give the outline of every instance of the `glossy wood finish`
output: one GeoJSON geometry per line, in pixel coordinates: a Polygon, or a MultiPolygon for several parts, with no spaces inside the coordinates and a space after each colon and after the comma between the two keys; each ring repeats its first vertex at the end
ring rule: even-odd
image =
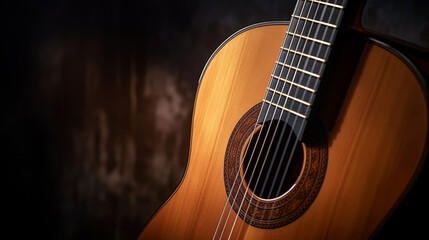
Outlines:
{"type": "MultiPolygon", "coordinates": [[[[280,228],[269,230],[264,230],[245,225],[239,218],[231,239],[364,239],[369,238],[396,204],[412,181],[424,158],[428,121],[427,107],[424,94],[415,76],[405,63],[399,60],[397,56],[377,45],[370,43],[367,47],[356,75],[340,114],[338,122],[333,132],[329,134],[329,161],[325,179],[317,198],[304,215],[290,224],[280,228]]],[[[207,65],[200,84],[194,110],[190,156],[185,176],[177,190],[154,217],[141,234],[140,239],[211,239],[214,233],[227,198],[224,187],[223,173],[225,149],[234,126],[246,111],[262,100],[286,30],[285,26],[276,25],[253,28],[236,36],[220,49],[207,65]]],[[[232,210],[230,220],[225,230],[224,239],[228,237],[235,214],[232,210]]]]}

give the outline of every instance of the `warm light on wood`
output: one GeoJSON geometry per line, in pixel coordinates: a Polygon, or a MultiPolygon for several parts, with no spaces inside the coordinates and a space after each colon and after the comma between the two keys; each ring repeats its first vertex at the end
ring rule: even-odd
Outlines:
{"type": "MultiPolygon", "coordinates": [[[[255,228],[243,223],[239,217],[231,239],[367,239],[373,234],[407,189],[421,163],[427,137],[428,115],[424,94],[413,72],[397,56],[377,45],[369,43],[366,49],[334,130],[328,137],[329,143],[329,155],[328,166],[324,182],[318,196],[305,214],[290,224],[280,228],[268,230],[255,228]]],[[[141,234],[140,239],[212,239],[227,198],[224,186],[224,155],[231,132],[236,124],[246,111],[263,99],[278,53],[286,32],[286,26],[277,25],[253,28],[236,36],[220,49],[206,68],[200,84],[194,110],[190,156],[186,173],[182,182],[174,194],[154,217],[141,234]]],[[[236,213],[232,211],[222,239],[227,239],[236,213]]]]}

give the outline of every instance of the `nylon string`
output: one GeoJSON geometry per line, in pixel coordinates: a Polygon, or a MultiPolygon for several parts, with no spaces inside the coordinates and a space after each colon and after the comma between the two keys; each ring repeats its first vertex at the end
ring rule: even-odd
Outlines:
{"type": "MultiPolygon", "coordinates": [[[[285,171],[283,173],[279,186],[282,186],[286,177],[293,155],[298,143],[298,138],[292,147],[292,150],[289,156],[285,171]]],[[[253,199],[254,193],[252,193],[252,197],[250,198],[250,202],[243,218],[244,221],[247,216],[247,213],[251,202],[253,199]]],[[[262,188],[261,193],[265,190],[268,178],[265,178],[262,188]]],[[[268,195],[269,200],[272,194],[274,185],[271,185],[268,195]]],[[[276,181],[279,173],[280,168],[278,167],[274,177],[274,182],[276,181]]],[[[277,142],[276,149],[274,155],[276,157],[278,150],[280,146],[280,142],[277,142]]],[[[280,159],[284,159],[286,152],[286,148],[284,148],[280,159]]],[[[292,130],[287,140],[286,146],[288,146],[290,139],[292,135],[292,130]]],[[[285,128],[284,126],[281,134],[280,139],[282,139],[285,132],[285,128]]],[[[310,53],[314,47],[314,41],[311,41],[310,53]]],[[[272,169],[273,163],[272,161],[267,175],[269,175],[272,169]]],[[[327,6],[325,5],[322,14],[322,18],[325,14],[327,6]]],[[[299,132],[303,131],[304,125],[303,123],[299,128],[299,132]]],[[[332,18],[333,14],[333,10],[329,16],[329,23],[332,18]]],[[[280,193],[281,188],[278,188],[276,194],[277,197],[280,193]]],[[[316,36],[320,29],[320,25],[317,25],[316,36]]],[[[305,64],[304,69],[307,69],[308,61],[305,64]]],[[[302,75],[298,82],[302,84],[302,75]]],[[[310,31],[313,27],[313,22],[311,22],[310,31]]],[[[317,12],[320,5],[319,3],[315,12],[317,12]]],[[[312,70],[314,70],[315,64],[313,62],[312,70]]],[[[306,40],[303,47],[309,42],[306,40]]],[[[325,35],[327,30],[326,28],[324,33],[325,35]]],[[[320,51],[320,45],[317,50],[320,51]]],[[[301,55],[299,61],[301,61],[302,57],[301,55]]],[[[303,95],[307,94],[304,91],[303,95]]],[[[295,93],[298,92],[296,88],[295,93]]],[[[270,218],[272,213],[271,212],[269,218],[270,218]]],[[[257,207],[259,203],[257,203],[256,206],[257,207]]],[[[299,108],[302,106],[300,104],[299,108]]],[[[297,122],[294,122],[294,126],[295,124],[297,122]]],[[[241,233],[241,228],[240,231],[241,233]]]]}
{"type": "MultiPolygon", "coordinates": [[[[214,240],[219,229],[220,224],[223,218],[223,216],[230,200],[231,195],[234,188],[244,161],[242,160],[239,166],[239,168],[235,177],[227,199],[225,203],[224,207],[214,234],[212,240],[214,240]]],[[[258,126],[258,125],[256,122],[250,138],[249,142],[253,139],[255,130],[258,126]]],[[[231,206],[227,219],[228,219],[236,199],[237,195],[237,194],[236,194],[232,203],[231,206]]],[[[249,146],[250,145],[246,146],[245,152],[242,159],[246,159],[244,158],[248,155],[249,146]]],[[[226,220],[222,230],[221,236],[218,238],[221,239],[224,230],[227,223],[227,220],[226,220]]],[[[264,116],[264,120],[266,120],[268,115],[268,110],[264,116]]],[[[288,32],[287,32],[284,40],[283,45],[285,45],[286,39],[288,32]]],[[[262,115],[262,110],[259,114],[258,119],[262,115]]],[[[248,167],[247,167],[244,173],[244,175],[247,173],[248,167]]],[[[256,141],[258,142],[259,141],[260,133],[256,141]]],[[[278,57],[278,60],[280,60],[281,52],[278,57]]],[[[268,93],[267,91],[264,97],[265,98],[266,98],[268,93]]],[[[295,12],[298,5],[296,5],[294,11],[295,12]]],[[[271,78],[270,83],[271,84],[273,80],[273,78],[271,78]]],[[[266,123],[263,121],[262,126],[266,123]]],[[[253,149],[252,155],[253,153],[255,149],[253,149]]],[[[241,182],[240,185],[242,184],[241,182]]],[[[238,189],[237,192],[238,193],[238,189]]]]}
{"type": "MultiPolygon", "coordinates": [[[[235,178],[220,218],[215,232],[213,238],[214,239],[217,233],[224,214],[229,201],[241,168],[242,168],[243,162],[249,150],[247,145],[246,149],[235,178]]],[[[282,186],[292,158],[294,152],[299,139],[297,138],[292,148],[291,155],[290,155],[287,163],[286,170],[283,174],[280,185],[279,189],[277,191],[277,195],[279,195],[280,187],[282,186]]],[[[239,191],[237,191],[225,222],[219,239],[222,238],[225,228],[228,223],[229,218],[237,197],[239,191]]],[[[245,197],[241,202],[228,238],[229,239],[232,235],[239,213],[240,213],[245,197]]],[[[275,113],[278,107],[273,105],[269,104],[268,108],[264,117],[264,121],[262,123],[262,129],[266,121],[269,110],[272,107],[274,107],[274,111],[273,116],[275,116],[275,113]]],[[[290,52],[289,49],[295,39],[293,35],[290,43],[288,48],[284,43],[283,46],[287,52],[284,60],[286,61],[290,52]]],[[[284,103],[283,107],[285,107],[289,99],[290,93],[292,89],[292,84],[290,84],[287,96],[284,103]]],[[[256,169],[253,169],[248,185],[246,189],[245,194],[247,192],[254,175],[256,169]]],[[[262,144],[265,145],[268,133],[269,133],[272,124],[272,120],[268,127],[267,135],[265,137],[262,144]]],[[[280,139],[282,139],[286,129],[287,123],[282,127],[280,139]]],[[[309,14],[313,6],[313,1],[311,1],[308,11],[306,19],[309,19],[309,14]]],[[[274,156],[276,156],[278,152],[280,146],[280,142],[278,142],[275,149],[274,156]]],[[[287,140],[286,145],[287,147],[289,145],[290,139],[293,134],[292,129],[291,131],[287,140]]],[[[271,161],[268,172],[267,176],[269,176],[272,170],[273,165],[273,161],[271,161]]],[[[261,192],[264,192],[268,178],[265,178],[261,192]]],[[[295,34],[300,21],[303,21],[300,18],[296,19],[295,34]]],[[[263,147],[261,147],[256,162],[258,163],[260,159],[263,147]]],[[[257,186],[260,180],[261,173],[260,171],[256,181],[255,187],[257,186]]],[[[247,213],[249,209],[250,203],[249,203],[244,215],[243,220],[247,217],[247,213]]],[[[305,123],[304,121],[299,128],[299,132],[303,131],[305,123]]],[[[273,185],[272,185],[268,194],[268,198],[270,198],[273,190],[273,185]]],[[[304,24],[300,35],[301,37],[304,30],[307,20],[304,20],[304,24]]],[[[281,159],[282,162],[287,148],[284,148],[281,159]]],[[[291,82],[295,81],[297,71],[296,70],[293,76],[291,82]]],[[[278,121],[274,131],[277,132],[279,125],[281,121],[278,121]]],[[[269,144],[268,153],[272,146],[273,140],[272,138],[269,144]]],[[[279,76],[281,76],[285,66],[281,64],[281,70],[279,76]]],[[[261,169],[263,169],[268,156],[265,156],[263,164],[261,169]]],[[[291,64],[292,64],[297,53],[293,53],[291,64]]],[[[297,66],[299,66],[302,59],[302,54],[299,58],[297,66]]],[[[304,10],[306,1],[304,1],[302,6],[301,13],[304,10]]],[[[279,167],[275,175],[274,183],[278,176],[279,167]]],[[[256,141],[255,148],[260,137],[263,134],[259,134],[256,141]]],[[[327,6],[325,4],[322,16],[322,18],[325,13],[327,6]]],[[[288,79],[289,74],[291,68],[289,68],[285,79],[288,79]]],[[[255,149],[253,149],[250,161],[252,161],[255,149]]],[[[253,140],[254,134],[254,130],[249,141],[249,142],[253,140]]],[[[310,33],[313,26],[313,22],[311,22],[309,33],[310,33]]],[[[244,175],[245,176],[250,165],[250,162],[245,171],[244,175]]],[[[239,190],[243,183],[244,177],[243,178],[238,188],[239,190]]],[[[321,3],[318,3],[315,13],[316,14],[319,7],[321,3]]],[[[311,44],[310,53],[314,45],[314,40],[311,44]]],[[[285,110],[281,109],[280,118],[281,119],[282,115],[285,110]]],[[[293,130],[295,126],[296,122],[296,118],[292,125],[293,130]]],[[[305,39],[303,50],[308,41],[309,40],[305,39]]],[[[300,76],[299,83],[303,82],[302,81],[303,75],[300,76]]],[[[299,46],[299,42],[302,40],[300,36],[298,40],[297,46],[299,46]]],[[[290,113],[287,113],[286,123],[289,118],[290,113]]],[[[294,15],[296,15],[296,12],[298,4],[297,4],[294,11],[294,15]]],[[[319,24],[316,31],[316,36],[320,28],[319,24]]],[[[278,83],[282,80],[278,79],[275,90],[277,89],[278,83]]],[[[286,84],[284,84],[281,92],[285,92],[284,91],[286,84]]],[[[252,196],[250,200],[251,202],[255,193],[252,191],[252,196]]],[[[243,224],[239,230],[238,236],[240,235],[242,228],[243,224]]],[[[305,63],[305,70],[308,64],[308,59],[305,63]]],[[[283,49],[279,55],[278,60],[279,62],[283,49]]],[[[330,15],[329,19],[331,21],[333,10],[330,15]]],[[[274,94],[271,98],[270,102],[273,102],[274,94]]],[[[285,41],[289,32],[289,28],[286,34],[285,41]]],[[[256,122],[254,129],[255,130],[258,125],[256,122]]],[[[315,63],[313,63],[312,71],[314,69],[315,63]]],[[[280,101],[280,96],[277,103],[277,106],[280,101]]],[[[270,86],[273,80],[271,77],[270,86]]],[[[299,104],[298,111],[299,111],[301,107],[299,104]]],[[[267,96],[268,92],[267,90],[265,97],[267,96]]],[[[306,92],[304,91],[303,95],[305,96],[306,92]]],[[[299,90],[295,89],[295,93],[299,90]]],[[[302,14],[297,15],[302,17],[302,14]]],[[[325,35],[327,30],[325,29],[325,35]]],[[[320,52],[320,46],[319,49],[320,52]]]]}
{"type": "MultiPolygon", "coordinates": [[[[279,197],[281,188],[280,188],[283,184],[286,176],[293,156],[296,149],[297,143],[299,142],[297,138],[293,146],[287,162],[286,169],[283,173],[279,187],[275,195],[279,197]]],[[[243,220],[244,222],[252,200],[253,200],[254,192],[252,192],[252,195],[244,216],[243,220]]],[[[273,190],[274,185],[271,185],[268,195],[268,199],[271,199],[271,195],[273,190]]],[[[273,182],[276,182],[280,168],[277,168],[274,178],[273,182]]],[[[264,182],[262,188],[261,192],[264,192],[268,178],[266,177],[264,182]]],[[[276,156],[281,143],[279,141],[276,146],[276,150],[275,151],[274,156],[276,156]]],[[[280,159],[284,159],[286,153],[287,147],[283,149],[282,155],[280,159]]],[[[268,171],[267,176],[269,176],[271,172],[273,164],[272,160],[268,171]]],[[[298,132],[303,132],[305,124],[301,124],[298,132]]],[[[287,140],[286,146],[289,146],[289,142],[292,135],[292,130],[287,140]]],[[[281,133],[280,139],[282,139],[285,132],[285,124],[281,133]]],[[[322,17],[324,16],[327,8],[326,4],[323,8],[322,17]]],[[[311,42],[310,53],[314,47],[314,41],[311,42]]],[[[332,10],[328,21],[329,22],[332,20],[333,12],[332,10]]],[[[316,36],[320,29],[320,25],[317,25],[316,36]]],[[[307,69],[308,62],[307,60],[303,69],[307,69]]],[[[304,50],[308,40],[305,40],[303,48],[304,50]]],[[[313,21],[311,24],[309,31],[310,33],[313,26],[313,21]]],[[[303,82],[302,81],[303,75],[300,76],[299,83],[303,82]]],[[[327,30],[326,28],[322,35],[325,37],[327,30]]],[[[315,62],[314,62],[311,70],[314,72],[315,62]]],[[[243,225],[242,225],[237,236],[239,236],[241,232],[243,225]]],[[[301,61],[303,55],[301,55],[297,66],[299,66],[299,62],[301,61]]],[[[337,23],[341,15],[338,15],[336,21],[337,23]]],[[[259,181],[259,176],[257,182],[254,186],[258,185],[259,181]]],[[[316,10],[316,14],[320,5],[319,3],[316,10]]],[[[320,51],[320,45],[318,48],[318,54],[320,51]]],[[[256,209],[258,207],[259,201],[256,205],[256,209]]],[[[298,89],[295,89],[295,93],[297,93],[298,89]]],[[[306,92],[302,93],[305,97],[306,92]]],[[[301,106],[300,104],[298,111],[300,110],[301,106]]],[[[271,211],[269,218],[271,217],[272,213],[271,211]]],[[[293,126],[297,123],[294,121],[293,126]]],[[[286,117],[289,118],[290,114],[286,117]]],[[[286,103],[282,106],[286,106],[286,103]]],[[[334,2],[337,3],[337,0],[334,2]]],[[[295,79],[295,76],[292,78],[295,79]]],[[[271,144],[269,148],[271,148],[271,144]]],[[[282,163],[278,164],[281,165],[282,163]]],[[[333,37],[330,38],[333,39],[333,37]]]]}
{"type": "MultiPolygon", "coordinates": [[[[237,197],[239,192],[240,191],[238,190],[231,205],[228,215],[225,222],[221,233],[219,237],[219,239],[221,239],[223,235],[225,228],[226,227],[231,213],[237,197]]],[[[268,114],[269,111],[267,110],[262,123],[262,128],[263,128],[266,122],[268,114]]],[[[273,114],[274,116],[278,108],[277,106],[269,105],[268,108],[274,107],[274,112],[273,114]]],[[[251,155],[250,159],[251,162],[253,158],[253,155],[256,149],[254,148],[251,155]]],[[[246,169],[243,175],[245,176],[247,173],[250,163],[246,168],[246,169]]],[[[238,214],[241,209],[243,201],[242,201],[240,205],[239,209],[237,212],[237,216],[239,215],[238,214]]],[[[242,179],[238,188],[240,189],[243,183],[244,179],[242,179]]],[[[292,40],[289,44],[289,48],[292,45],[293,41],[296,38],[292,38],[292,40]]],[[[243,159],[245,159],[246,154],[247,156],[248,144],[244,157],[243,155],[243,159]]],[[[299,15],[302,15],[302,11],[305,9],[303,7],[300,11],[299,15]]],[[[259,137],[260,139],[261,134],[259,134],[257,139],[256,142],[259,142],[259,137]]],[[[251,179],[249,181],[250,183],[252,179],[254,174],[254,170],[252,173],[251,179]]],[[[298,4],[295,7],[294,13],[296,13],[298,4]]],[[[290,31],[289,32],[289,28],[286,34],[285,41],[287,36],[290,31]]],[[[281,51],[278,58],[278,62],[279,61],[281,56],[281,51]]],[[[290,52],[288,51],[286,55],[286,59],[290,52]]],[[[283,71],[284,67],[283,65],[281,68],[281,72],[283,71]]],[[[278,81],[277,80],[276,89],[278,85],[280,81],[278,81]]],[[[240,168],[242,167],[243,161],[242,161],[240,165],[240,168]]],[[[239,176],[240,169],[239,170],[236,177],[239,176]]],[[[256,161],[258,164],[259,158],[259,156],[256,161]]],[[[265,136],[264,143],[266,140],[267,136],[265,136]]],[[[295,27],[295,30],[298,26],[298,23],[295,27]]],[[[274,94],[271,98],[271,102],[274,96],[274,94]]],[[[235,180],[232,188],[233,190],[235,182],[235,180]]],[[[284,89],[285,85],[283,85],[282,90],[284,89]]],[[[269,127],[270,130],[271,125],[271,123],[268,127],[269,127]]],[[[289,68],[288,73],[289,75],[290,69],[290,68],[289,68]]],[[[237,217],[234,222],[234,226],[236,221],[237,217]]],[[[256,130],[257,122],[256,124],[255,128],[256,130]]],[[[301,34],[304,30],[303,28],[301,34]]],[[[245,193],[248,190],[246,189],[245,193]]],[[[232,229],[231,232],[229,233],[232,233],[232,229]]]]}
{"type": "MultiPolygon", "coordinates": [[[[282,157],[286,153],[287,145],[288,147],[293,133],[292,129],[295,127],[297,118],[294,120],[286,143],[286,147],[284,148],[282,157]]],[[[291,159],[295,150],[298,139],[297,138],[292,149],[286,168],[285,173],[287,172],[290,164],[291,159]]],[[[252,194],[250,198],[250,201],[244,213],[243,222],[245,219],[255,193],[252,190],[252,194]]],[[[271,161],[268,172],[265,179],[264,183],[266,183],[271,172],[273,167],[274,161],[271,161]]],[[[312,20],[315,16],[310,16],[311,9],[313,8],[313,2],[311,2],[307,14],[306,19],[312,18],[312,20]]],[[[279,139],[282,139],[288,124],[283,124],[281,131],[281,135],[279,139]]],[[[281,141],[279,141],[276,146],[273,158],[277,155],[278,150],[280,146],[281,141]]],[[[307,20],[303,20],[304,24],[302,27],[301,33],[298,35],[302,36],[306,25],[308,22],[307,20]]],[[[271,138],[267,152],[271,152],[270,151],[275,138],[271,138]]],[[[262,171],[260,171],[258,176],[256,180],[255,187],[259,183],[262,171]]],[[[302,20],[298,18],[296,24],[294,32],[295,34],[299,24],[302,20]]],[[[228,239],[231,237],[233,229],[238,218],[238,214],[234,220],[234,224],[228,239]]],[[[263,169],[265,165],[268,155],[265,155],[261,169],[263,169]]],[[[287,88],[287,95],[289,97],[292,89],[292,85],[291,83],[288,90],[287,88]]],[[[278,121],[275,128],[273,136],[277,131],[281,121],[278,121]]],[[[294,82],[296,78],[297,71],[295,71],[291,79],[292,82],[294,82]]],[[[285,122],[287,123],[291,114],[291,113],[286,112],[286,118],[285,122]]],[[[297,55],[296,53],[292,53],[292,57],[291,64],[293,63],[295,58],[297,55]]],[[[297,65],[298,67],[302,59],[302,55],[300,55],[298,61],[297,65]]],[[[247,192],[249,187],[252,180],[253,175],[249,181],[248,186],[245,192],[247,192]]],[[[281,110],[279,119],[282,119],[282,116],[285,110],[281,110]]],[[[298,37],[298,41],[297,45],[298,47],[301,40],[302,42],[302,37],[298,37]]],[[[290,67],[285,78],[285,79],[289,79],[290,67]]],[[[310,22],[309,34],[313,26],[313,22],[310,22]]],[[[307,39],[303,39],[304,43],[303,50],[308,41],[307,39]]],[[[304,125],[303,122],[299,128],[299,132],[301,132],[304,125]]],[[[320,5],[316,3],[316,7],[315,14],[316,14],[320,5]]],[[[270,200],[272,191],[270,191],[268,195],[268,199],[270,200]]],[[[301,13],[305,7],[305,1],[302,6],[301,13]]],[[[283,108],[289,99],[287,96],[283,108]]],[[[263,186],[261,192],[264,192],[266,186],[263,186]]],[[[299,80],[301,84],[303,75],[302,74],[299,80]]],[[[241,230],[243,225],[241,225],[238,235],[240,235],[241,230]]],[[[286,47],[288,55],[290,53],[289,48],[286,47]]],[[[284,158],[280,158],[282,162],[278,165],[281,166],[284,158]]],[[[279,190],[283,183],[283,180],[279,185],[279,190]]],[[[275,175],[273,182],[275,182],[277,178],[275,175]]],[[[296,38],[292,37],[291,43],[296,38]]],[[[279,98],[276,105],[280,102],[280,98],[279,98]]],[[[284,92],[284,85],[281,92],[284,92]]],[[[284,61],[287,61],[287,56],[286,56],[284,61]]],[[[307,60],[304,70],[308,63],[307,60]]],[[[242,204],[245,202],[243,197],[242,204]]],[[[277,168],[277,174],[280,168],[277,168]]],[[[285,65],[281,65],[283,70],[284,66],[285,65]]],[[[302,14],[298,15],[302,17],[302,14]]],[[[277,196],[280,194],[277,192],[277,196]]],[[[275,185],[273,183],[272,187],[275,185]]],[[[257,203],[256,207],[259,205],[257,203]]],[[[306,92],[302,93],[305,94],[306,92]]],[[[262,146],[261,149],[262,152],[262,146]]]]}

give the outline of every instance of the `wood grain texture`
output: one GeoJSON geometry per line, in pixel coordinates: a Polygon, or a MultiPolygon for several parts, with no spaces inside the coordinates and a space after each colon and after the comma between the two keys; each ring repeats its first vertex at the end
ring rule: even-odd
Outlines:
{"type": "MultiPolygon", "coordinates": [[[[248,145],[253,133],[253,140],[258,139],[257,135],[263,126],[257,126],[255,131],[255,127],[262,104],[261,102],[246,113],[237,124],[232,133],[226,151],[224,161],[224,178],[227,195],[235,196],[228,199],[235,212],[248,224],[255,227],[266,229],[270,229],[282,227],[302,216],[315,199],[322,185],[327,167],[328,153],[328,148],[324,136],[322,131],[314,132],[321,129],[315,129],[312,135],[314,137],[301,146],[296,148],[295,153],[298,153],[294,159],[306,160],[298,164],[295,172],[288,176],[295,180],[289,186],[288,194],[284,197],[281,197],[268,201],[258,198],[249,186],[247,180],[244,185],[236,184],[236,176],[244,177],[244,171],[251,172],[245,165],[241,167],[241,163],[247,146],[251,149],[255,148],[248,145]]],[[[289,172],[293,172],[293,167],[289,166],[289,172]]],[[[256,168],[255,177],[258,176],[258,168],[256,168]]],[[[275,162],[273,166],[277,166],[275,162]]]]}
{"type": "MultiPolygon", "coordinates": [[[[329,136],[329,160],[325,179],[317,198],[304,215],[295,221],[281,228],[267,230],[246,226],[239,217],[231,238],[232,239],[365,239],[370,237],[401,197],[411,182],[421,164],[427,136],[427,108],[424,94],[414,75],[403,62],[391,53],[376,45],[370,43],[367,47],[334,131],[329,136]]],[[[194,108],[190,156],[185,176],[175,193],[154,217],[142,232],[140,239],[211,239],[214,233],[224,206],[227,201],[223,178],[224,155],[230,135],[235,125],[246,111],[262,100],[287,27],[278,25],[252,28],[236,36],[223,46],[211,60],[203,74],[194,108]]],[[[236,215],[232,210],[223,238],[227,238],[236,215]]]]}

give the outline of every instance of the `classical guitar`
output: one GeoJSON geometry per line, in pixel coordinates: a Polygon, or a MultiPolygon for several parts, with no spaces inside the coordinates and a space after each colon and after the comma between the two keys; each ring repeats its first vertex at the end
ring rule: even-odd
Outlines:
{"type": "Polygon", "coordinates": [[[142,231],[139,239],[367,239],[374,235],[411,185],[425,158],[428,134],[428,103],[421,73],[411,60],[389,45],[368,37],[356,27],[347,27],[355,15],[347,13],[349,9],[360,9],[345,0],[298,0],[289,24],[278,22],[253,25],[234,34],[219,47],[208,62],[202,74],[194,107],[190,154],[186,172],[178,188],[142,231]]]}

